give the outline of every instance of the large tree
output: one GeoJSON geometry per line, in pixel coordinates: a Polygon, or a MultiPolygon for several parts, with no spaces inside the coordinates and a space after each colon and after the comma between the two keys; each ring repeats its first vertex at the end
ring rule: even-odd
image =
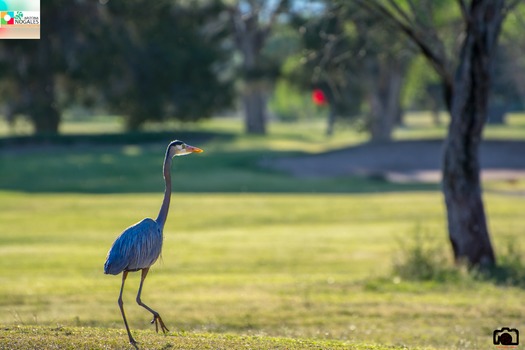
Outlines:
{"type": "Polygon", "coordinates": [[[465,261],[471,266],[488,267],[495,264],[495,256],[489,234],[483,202],[480,175],[479,148],[487,115],[488,100],[491,83],[491,65],[497,49],[497,44],[503,21],[511,9],[519,4],[519,0],[459,0],[455,1],[464,28],[456,38],[461,40],[460,49],[455,58],[446,50],[444,41],[433,24],[436,2],[429,0],[408,0],[404,1],[388,0],[354,0],[368,11],[382,18],[407,36],[428,60],[441,79],[446,105],[450,113],[451,119],[443,153],[442,186],[446,204],[449,236],[456,261],[465,261]]]}
{"type": "Polygon", "coordinates": [[[402,90],[410,63],[414,55],[414,51],[408,47],[406,39],[395,32],[390,31],[375,20],[358,15],[350,17],[355,24],[357,36],[362,44],[359,52],[355,54],[360,57],[361,68],[358,73],[358,82],[364,86],[368,112],[365,124],[373,142],[390,141],[395,126],[400,123],[403,110],[401,103],[402,99],[402,90]]]}
{"type": "Polygon", "coordinates": [[[241,71],[242,82],[241,99],[244,110],[245,132],[253,134],[265,134],[267,121],[267,96],[272,77],[278,69],[272,62],[264,57],[262,51],[276,23],[278,16],[288,8],[288,0],[279,0],[273,7],[269,2],[261,0],[237,0],[229,6],[229,15],[235,46],[242,56],[241,71]]]}
{"type": "Polygon", "coordinates": [[[104,39],[91,54],[97,65],[96,73],[97,81],[91,82],[103,89],[104,100],[111,110],[124,115],[127,129],[137,129],[150,120],[164,120],[173,119],[189,121],[211,116],[215,111],[229,107],[233,99],[232,81],[224,72],[229,53],[222,44],[228,32],[217,23],[217,14],[225,10],[219,1],[194,2],[176,1],[162,1],[153,3],[143,0],[137,0],[132,2],[120,1],[109,1],[104,10],[106,21],[101,31],[104,39]]]}

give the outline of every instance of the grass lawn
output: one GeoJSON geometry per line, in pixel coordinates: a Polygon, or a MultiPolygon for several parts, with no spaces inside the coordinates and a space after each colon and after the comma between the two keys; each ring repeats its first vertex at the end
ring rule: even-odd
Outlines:
{"type": "MultiPolygon", "coordinates": [[[[444,283],[403,281],[391,274],[391,264],[400,239],[413,234],[418,224],[445,245],[441,199],[438,193],[412,193],[340,195],[320,194],[176,194],[166,229],[163,260],[155,265],[146,282],[142,299],[160,311],[168,326],[173,332],[212,333],[339,340],[359,344],[383,344],[414,347],[479,349],[492,347],[492,330],[507,325],[524,328],[523,318],[525,293],[522,289],[468,279],[444,283]]],[[[25,194],[5,192],[0,195],[0,323],[11,329],[15,325],[38,325],[123,328],[116,301],[120,285],[120,277],[102,275],[102,266],[107,249],[121,229],[145,216],[157,214],[160,194],[25,194]]],[[[525,204],[524,198],[490,195],[487,200],[493,236],[497,247],[504,247],[509,240],[525,234],[521,218],[525,204]]],[[[139,279],[136,273],[128,278],[125,296],[127,315],[133,329],[149,329],[150,315],[135,304],[134,299],[139,279]]],[[[125,333],[120,332],[121,345],[126,343],[125,333]]]]}
{"type": "MultiPolygon", "coordinates": [[[[151,349],[210,350],[231,350],[274,349],[293,350],[346,349],[351,348],[357,350],[384,350],[407,349],[403,347],[396,347],[366,344],[351,344],[347,342],[326,340],[312,340],[283,338],[264,336],[249,336],[229,334],[203,333],[174,332],[164,336],[160,336],[151,331],[135,331],[140,338],[139,348],[144,350],[151,349]]],[[[59,349],[64,350],[121,349],[126,348],[122,341],[122,337],[127,337],[124,331],[94,327],[32,326],[17,326],[0,329],[0,349],[59,349]]]]}
{"type": "MultiPolygon", "coordinates": [[[[144,349],[328,349],[332,348],[369,349],[493,349],[492,332],[506,325],[525,331],[525,290],[519,287],[462,276],[453,280],[417,282],[401,278],[392,272],[392,264],[403,244],[417,233],[425,233],[448,254],[442,197],[436,185],[396,185],[376,180],[349,178],[297,180],[284,174],[259,168],[261,158],[327,150],[358,142],[358,138],[326,140],[321,134],[303,134],[293,128],[284,127],[268,138],[237,136],[232,139],[216,138],[195,145],[207,150],[202,154],[174,160],[174,194],[165,233],[163,258],[152,269],[146,281],[142,300],[159,311],[171,332],[166,336],[153,334],[149,314],[134,302],[140,275],[129,274],[124,299],[129,324],[144,349]]],[[[0,150],[0,343],[0,349],[22,348],[117,349],[126,347],[127,339],[116,301],[120,286],[120,276],[105,276],[102,271],[105,255],[115,237],[126,227],[144,217],[156,215],[162,198],[161,165],[165,143],[141,145],[87,145],[0,150]]],[[[510,242],[516,250],[525,232],[523,217],[525,198],[494,190],[484,195],[494,244],[501,256],[510,242]]]]}

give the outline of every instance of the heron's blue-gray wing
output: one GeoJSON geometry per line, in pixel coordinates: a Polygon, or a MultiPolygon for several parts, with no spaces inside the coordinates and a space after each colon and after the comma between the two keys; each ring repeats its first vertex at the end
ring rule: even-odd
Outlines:
{"type": "Polygon", "coordinates": [[[105,274],[118,274],[124,270],[133,271],[149,267],[158,259],[162,249],[162,231],[159,225],[152,219],[147,218],[132,226],[123,231],[113,244],[108,253],[104,267],[105,274]]]}

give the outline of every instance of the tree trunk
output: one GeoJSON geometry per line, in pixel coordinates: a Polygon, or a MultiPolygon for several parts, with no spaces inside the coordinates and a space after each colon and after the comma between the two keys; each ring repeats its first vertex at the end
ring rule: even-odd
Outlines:
{"type": "Polygon", "coordinates": [[[42,105],[33,107],[32,110],[33,111],[31,117],[36,134],[58,134],[58,130],[60,121],[60,114],[55,107],[49,104],[47,105],[42,105]]]}
{"type": "Polygon", "coordinates": [[[58,132],[61,116],[59,111],[56,106],[55,91],[55,79],[53,71],[51,67],[53,65],[51,48],[52,38],[50,28],[43,30],[41,39],[38,44],[36,71],[36,75],[29,78],[28,89],[28,96],[30,96],[28,110],[36,133],[57,134],[58,132]]]}
{"type": "Polygon", "coordinates": [[[250,134],[266,134],[266,129],[267,114],[266,112],[267,100],[266,91],[263,83],[255,81],[246,81],[244,90],[242,94],[242,102],[244,106],[245,116],[245,131],[250,134]]]}
{"type": "Polygon", "coordinates": [[[327,122],[326,136],[330,137],[333,136],[337,115],[335,107],[331,103],[328,108],[329,108],[327,122]]]}
{"type": "Polygon", "coordinates": [[[237,4],[230,9],[234,31],[235,43],[238,50],[242,53],[243,61],[242,67],[244,84],[244,90],[242,93],[242,102],[244,109],[245,132],[252,134],[266,134],[266,101],[267,103],[266,93],[261,73],[260,58],[260,52],[270,32],[271,26],[265,27],[260,25],[257,11],[253,10],[247,14],[243,14],[240,9],[241,5],[238,1],[237,4]]]}
{"type": "Polygon", "coordinates": [[[370,95],[370,108],[371,112],[370,129],[371,137],[373,142],[391,141],[392,137],[392,132],[401,112],[400,99],[403,80],[402,73],[399,67],[395,66],[381,69],[382,73],[378,78],[379,84],[372,84],[370,95]]]}
{"type": "Polygon", "coordinates": [[[495,258],[488,231],[483,203],[480,176],[479,151],[483,127],[486,119],[490,81],[491,60],[493,56],[503,17],[503,0],[473,0],[468,14],[469,18],[465,40],[463,44],[458,68],[456,72],[452,94],[449,102],[451,118],[448,135],[444,145],[443,188],[447,212],[449,235],[456,262],[466,261],[470,266],[489,267],[495,264],[495,258]]]}

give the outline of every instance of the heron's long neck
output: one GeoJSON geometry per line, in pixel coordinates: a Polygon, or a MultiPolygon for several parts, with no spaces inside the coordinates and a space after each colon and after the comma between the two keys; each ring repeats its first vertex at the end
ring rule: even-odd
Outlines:
{"type": "Polygon", "coordinates": [[[164,162],[163,169],[163,173],[165,181],[165,190],[163,202],[158,215],[156,221],[161,228],[163,228],[166,221],[169,209],[171,194],[172,185],[171,184],[171,167],[172,159],[167,153],[164,162]]]}

